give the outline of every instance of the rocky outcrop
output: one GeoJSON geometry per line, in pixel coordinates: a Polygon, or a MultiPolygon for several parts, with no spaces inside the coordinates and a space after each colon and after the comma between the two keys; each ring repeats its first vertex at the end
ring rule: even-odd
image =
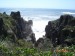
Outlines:
{"type": "Polygon", "coordinates": [[[7,36],[7,34],[6,29],[5,31],[3,24],[4,26],[3,20],[4,19],[0,18],[0,38],[4,39],[2,38],[7,36]]]}
{"type": "Polygon", "coordinates": [[[27,39],[28,41],[32,41],[34,44],[35,40],[36,42],[35,35],[33,32],[31,27],[33,23],[32,20],[26,21],[22,18],[19,11],[17,12],[11,12],[10,16],[5,13],[1,14],[0,15],[0,37],[3,33],[3,36],[5,31],[3,30],[7,30],[6,31],[7,36],[5,37],[8,37],[14,40],[19,39],[27,39]],[[30,38],[31,40],[28,39],[30,38]],[[28,36],[29,38],[27,38],[28,36]]]}
{"type": "Polygon", "coordinates": [[[39,47],[40,46],[41,47],[42,44],[43,46],[44,40],[43,38],[39,38],[35,44],[35,47],[39,47]],[[41,44],[41,45],[40,45],[40,44],[41,44]]]}
{"type": "Polygon", "coordinates": [[[35,39],[35,35],[32,34],[34,34],[31,27],[33,23],[32,20],[29,20],[28,22],[24,20],[21,16],[19,11],[17,12],[11,12],[11,16],[14,20],[15,18],[15,20],[17,24],[16,23],[17,32],[15,32],[18,37],[20,38],[24,38],[29,39],[27,37],[31,38],[31,40],[34,44],[35,39]]]}
{"type": "Polygon", "coordinates": [[[60,18],[54,21],[49,21],[48,24],[45,29],[46,35],[46,37],[50,39],[52,42],[53,46],[56,46],[60,44],[64,45],[65,44],[70,45],[75,44],[74,40],[73,42],[72,40],[75,39],[75,18],[73,16],[69,15],[61,15],[60,18]],[[70,40],[71,39],[71,42],[70,40]]]}
{"type": "Polygon", "coordinates": [[[35,48],[36,47],[40,50],[45,51],[50,50],[51,46],[52,48],[52,44],[50,40],[51,39],[49,39],[44,36],[43,37],[38,39],[35,44],[35,48]]]}
{"type": "Polygon", "coordinates": [[[2,30],[3,26],[3,21],[1,17],[0,19],[0,35],[2,35],[3,29],[2,30]]]}

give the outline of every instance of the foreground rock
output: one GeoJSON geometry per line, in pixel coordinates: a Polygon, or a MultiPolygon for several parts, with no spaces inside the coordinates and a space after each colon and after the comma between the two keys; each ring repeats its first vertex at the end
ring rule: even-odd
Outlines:
{"type": "Polygon", "coordinates": [[[49,21],[48,24],[45,29],[46,35],[46,37],[50,39],[52,42],[53,46],[58,46],[56,45],[62,44],[64,47],[64,44],[69,45],[75,44],[75,40],[74,42],[75,38],[75,18],[73,16],[69,15],[61,15],[60,18],[54,21],[49,21]]]}
{"type": "Polygon", "coordinates": [[[52,44],[50,40],[44,36],[41,38],[39,38],[35,44],[35,47],[39,48],[37,49],[40,50],[45,51],[50,50],[50,49],[52,46],[52,44]]]}
{"type": "Polygon", "coordinates": [[[18,39],[25,39],[26,41],[30,41],[34,43],[36,41],[35,36],[35,34],[33,32],[31,27],[33,23],[32,20],[26,21],[22,18],[19,11],[17,12],[11,12],[10,16],[5,13],[5,12],[2,14],[0,14],[0,40],[2,38],[5,39],[6,37],[11,38],[14,42],[18,39]],[[5,38],[3,38],[3,37],[4,37],[5,38]]]}

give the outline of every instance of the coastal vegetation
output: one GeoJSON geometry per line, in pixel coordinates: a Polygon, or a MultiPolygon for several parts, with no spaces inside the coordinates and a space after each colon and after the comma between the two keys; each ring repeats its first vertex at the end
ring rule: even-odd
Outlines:
{"type": "Polygon", "coordinates": [[[8,15],[4,12],[5,13],[0,13],[0,56],[57,56],[55,55],[60,56],[75,56],[75,40],[74,42],[75,38],[75,17],[74,17],[70,15],[61,15],[59,19],[53,21],[49,21],[47,27],[46,25],[45,32],[46,32],[45,36],[42,37],[44,38],[39,38],[36,42],[35,34],[32,29],[31,27],[33,23],[33,21],[32,20],[26,21],[22,18],[19,11],[17,12],[12,12],[10,13],[12,14],[8,15]]]}

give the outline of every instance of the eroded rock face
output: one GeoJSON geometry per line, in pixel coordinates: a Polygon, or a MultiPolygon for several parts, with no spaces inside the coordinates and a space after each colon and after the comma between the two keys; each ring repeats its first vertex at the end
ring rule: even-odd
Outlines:
{"type": "Polygon", "coordinates": [[[48,24],[45,29],[46,35],[46,37],[50,38],[52,31],[53,28],[52,25],[51,21],[49,21],[48,24]]]}
{"type": "Polygon", "coordinates": [[[13,39],[13,40],[18,39],[29,39],[27,37],[31,38],[30,42],[31,40],[34,44],[35,40],[36,42],[35,35],[32,30],[31,25],[32,27],[33,21],[32,20],[26,21],[22,18],[19,11],[17,12],[11,12],[10,16],[9,17],[6,13],[0,14],[0,37],[3,33],[3,37],[5,34],[9,35],[5,37],[9,37],[13,39]],[[6,31],[5,32],[5,30],[6,30],[6,31]]]}
{"type": "Polygon", "coordinates": [[[2,34],[3,28],[3,21],[1,17],[0,19],[0,36],[2,34]]]}
{"type": "Polygon", "coordinates": [[[74,30],[75,30],[75,27],[74,26],[75,26],[75,18],[72,16],[71,15],[62,15],[60,17],[58,20],[52,21],[51,22],[49,21],[48,25],[46,26],[45,31],[46,32],[46,37],[50,39],[55,47],[56,45],[61,44],[64,45],[64,44],[71,45],[71,44],[74,44],[75,42],[72,41],[69,41],[70,40],[66,41],[67,39],[70,39],[70,38],[72,39],[75,38],[75,35],[74,35],[75,33],[74,33],[75,31],[74,30]],[[71,42],[72,42],[72,43],[71,42]],[[71,44],[70,43],[71,43],[71,44]]]}
{"type": "Polygon", "coordinates": [[[43,38],[39,38],[35,44],[35,47],[39,47],[39,48],[43,46],[44,40],[43,38]]]}
{"type": "Polygon", "coordinates": [[[4,26],[3,19],[4,18],[0,18],[0,36],[3,40],[3,37],[6,37],[7,35],[6,29],[5,31],[3,24],[4,26]],[[3,35],[3,36],[2,37],[2,35],[3,35]]]}
{"type": "Polygon", "coordinates": [[[14,20],[15,19],[18,20],[16,19],[20,20],[17,18],[21,18],[20,12],[19,11],[17,12],[11,12],[10,16],[12,16],[14,20]]]}
{"type": "Polygon", "coordinates": [[[33,32],[31,27],[33,23],[32,20],[26,21],[22,18],[19,11],[17,12],[11,12],[11,14],[12,18],[16,20],[16,26],[17,30],[16,34],[19,38],[23,38],[30,37],[32,42],[34,43],[36,40],[35,41],[35,36],[33,32]]]}
{"type": "Polygon", "coordinates": [[[61,15],[59,20],[59,24],[58,22],[59,26],[62,25],[64,26],[68,24],[73,18],[73,16],[69,15],[61,15]]]}

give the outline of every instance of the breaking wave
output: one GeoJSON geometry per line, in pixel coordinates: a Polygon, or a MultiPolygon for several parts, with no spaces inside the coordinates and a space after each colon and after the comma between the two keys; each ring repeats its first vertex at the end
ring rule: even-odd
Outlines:
{"type": "Polygon", "coordinates": [[[69,12],[61,12],[64,14],[68,14],[72,15],[75,14],[75,13],[69,12]]]}
{"type": "Polygon", "coordinates": [[[43,36],[44,34],[45,36],[45,28],[48,23],[48,21],[50,21],[55,20],[59,18],[59,16],[55,16],[43,15],[40,15],[36,16],[24,16],[25,20],[33,20],[33,24],[32,29],[35,34],[36,40],[43,36]]]}

